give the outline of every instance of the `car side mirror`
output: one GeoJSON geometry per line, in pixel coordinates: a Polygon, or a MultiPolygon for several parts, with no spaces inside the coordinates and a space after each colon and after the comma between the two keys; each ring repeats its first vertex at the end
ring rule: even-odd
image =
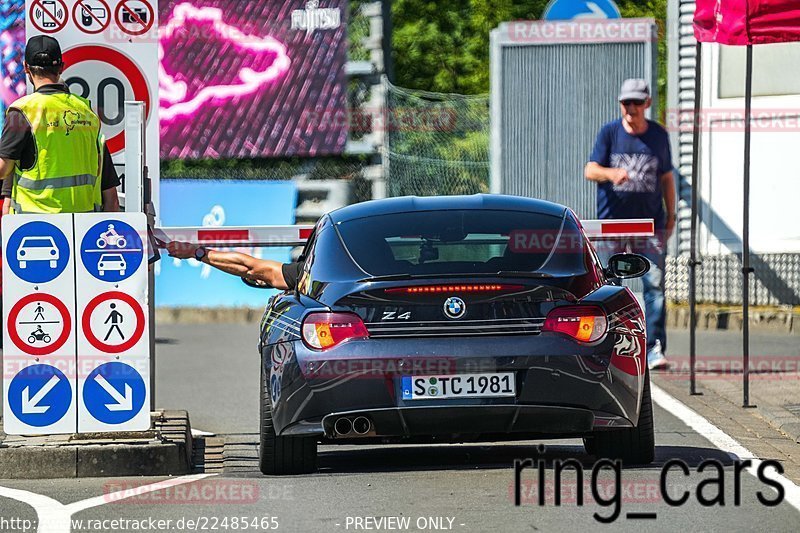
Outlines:
{"type": "Polygon", "coordinates": [[[274,288],[269,284],[263,281],[250,279],[249,278],[241,277],[242,282],[250,287],[258,289],[270,289],[274,288]]]}
{"type": "Polygon", "coordinates": [[[621,253],[614,255],[610,258],[606,270],[607,277],[622,279],[627,279],[640,277],[647,273],[650,269],[650,262],[643,256],[636,254],[621,253]]]}

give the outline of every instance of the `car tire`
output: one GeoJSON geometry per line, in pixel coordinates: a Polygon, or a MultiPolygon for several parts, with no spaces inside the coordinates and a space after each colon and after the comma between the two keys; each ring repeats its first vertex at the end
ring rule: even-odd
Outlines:
{"type": "Polygon", "coordinates": [[[638,423],[636,427],[597,432],[594,436],[583,439],[586,452],[598,458],[619,459],[626,465],[644,465],[652,463],[655,457],[655,445],[653,415],[649,371],[646,374],[638,423]]]}
{"type": "Polygon", "coordinates": [[[265,370],[262,362],[260,386],[261,391],[260,402],[260,427],[259,470],[266,475],[305,474],[315,472],[317,468],[317,442],[315,437],[281,437],[276,435],[272,418],[270,390],[265,370]]]}
{"type": "Polygon", "coordinates": [[[19,268],[22,269],[26,269],[27,264],[26,261],[19,261],[19,268]]]}
{"type": "Polygon", "coordinates": [[[57,261],[50,261],[50,263],[49,265],[51,269],[57,268],[57,261]]]}

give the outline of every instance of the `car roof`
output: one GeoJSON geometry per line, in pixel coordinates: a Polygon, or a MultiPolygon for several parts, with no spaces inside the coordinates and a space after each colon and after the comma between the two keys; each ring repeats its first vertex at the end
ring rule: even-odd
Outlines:
{"type": "Polygon", "coordinates": [[[400,213],[439,210],[492,210],[525,211],[562,217],[566,207],[556,203],[537,199],[506,195],[490,194],[477,194],[469,196],[441,196],[421,197],[413,196],[390,198],[364,202],[344,207],[330,213],[330,217],[333,223],[337,223],[366,217],[400,213]]]}

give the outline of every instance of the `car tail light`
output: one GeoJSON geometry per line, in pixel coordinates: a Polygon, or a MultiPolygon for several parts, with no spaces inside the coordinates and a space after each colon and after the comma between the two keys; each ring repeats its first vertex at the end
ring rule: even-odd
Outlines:
{"type": "Polygon", "coordinates": [[[351,339],[368,337],[368,332],[363,322],[359,316],[351,313],[311,313],[304,319],[302,327],[302,336],[305,344],[311,348],[321,350],[328,349],[351,339]]]}
{"type": "Polygon", "coordinates": [[[447,285],[430,285],[406,287],[398,287],[385,289],[385,293],[424,294],[434,294],[458,292],[466,293],[473,292],[515,291],[523,289],[524,285],[500,284],[449,284],[447,285]]]}
{"type": "Polygon", "coordinates": [[[548,314],[544,324],[543,331],[551,331],[563,333],[581,342],[592,342],[601,338],[607,330],[608,321],[605,312],[598,306],[568,306],[555,308],[548,314]]]}

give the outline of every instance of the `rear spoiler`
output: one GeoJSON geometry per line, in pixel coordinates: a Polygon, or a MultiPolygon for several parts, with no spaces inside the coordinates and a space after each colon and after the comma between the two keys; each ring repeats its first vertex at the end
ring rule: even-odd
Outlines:
{"type": "MultiPolygon", "coordinates": [[[[266,247],[303,246],[312,233],[313,225],[290,225],[283,226],[170,227],[156,228],[153,233],[156,240],[163,245],[172,241],[181,241],[213,247],[266,247]]],[[[653,236],[655,232],[653,219],[621,219],[619,220],[582,220],[581,224],[588,238],[595,240],[653,236]]]]}

